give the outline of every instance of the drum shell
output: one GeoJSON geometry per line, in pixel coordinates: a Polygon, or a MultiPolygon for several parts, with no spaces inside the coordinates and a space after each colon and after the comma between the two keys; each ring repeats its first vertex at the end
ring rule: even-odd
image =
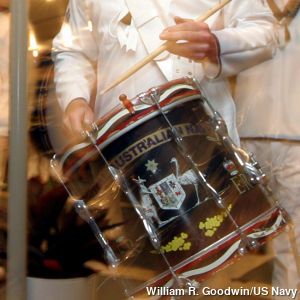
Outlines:
{"type": "MultiPolygon", "coordinates": [[[[170,265],[177,270],[189,270],[192,265],[201,268],[220,258],[240,237],[234,222],[248,234],[271,227],[282,214],[274,202],[271,195],[264,186],[259,184],[253,185],[247,176],[234,161],[234,153],[222,144],[222,138],[216,130],[213,119],[206,109],[204,99],[199,95],[165,110],[167,118],[176,129],[181,137],[183,147],[205,178],[208,184],[221,196],[227,211],[220,207],[199,178],[191,175],[195,171],[190,162],[178,147],[171,129],[162,114],[157,113],[143,122],[136,122],[143,119],[143,111],[140,118],[131,116],[121,124],[114,126],[114,130],[120,133],[117,138],[107,139],[105,143],[99,145],[103,154],[112,167],[121,170],[136,200],[143,206],[143,197],[149,201],[145,211],[152,210],[151,220],[155,226],[160,243],[170,265]],[[159,202],[159,195],[154,195],[156,188],[161,190],[164,184],[168,187],[173,206],[162,207],[163,201],[159,202]],[[153,217],[153,211],[157,212],[157,217],[153,217]],[[170,188],[173,182],[176,188],[170,188]]],[[[91,147],[89,159],[70,175],[70,185],[73,191],[84,198],[89,203],[95,202],[108,204],[114,201],[122,207],[125,228],[123,237],[129,248],[125,251],[120,251],[123,266],[129,267],[140,267],[151,271],[151,275],[142,283],[128,283],[132,291],[137,291],[150,284],[168,278],[168,268],[162,257],[153,246],[146,231],[131,202],[117,187],[107,167],[95,149],[91,147]],[[81,190],[77,189],[81,181],[81,190]]],[[[281,230],[285,223],[283,219],[271,234],[275,234],[281,230]]],[[[208,272],[215,270],[218,266],[210,268],[208,272]]],[[[160,198],[167,197],[166,193],[160,198]]],[[[201,280],[198,275],[196,280],[201,280]]]]}

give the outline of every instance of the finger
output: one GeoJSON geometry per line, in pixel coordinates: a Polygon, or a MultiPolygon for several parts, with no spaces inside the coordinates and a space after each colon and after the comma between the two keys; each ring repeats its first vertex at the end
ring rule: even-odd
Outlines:
{"type": "Polygon", "coordinates": [[[181,19],[184,21],[180,23],[173,26],[167,27],[163,32],[183,31],[210,31],[209,27],[206,23],[193,21],[185,19],[181,19]]]}
{"type": "Polygon", "coordinates": [[[208,40],[212,39],[212,35],[206,23],[202,23],[196,24],[199,22],[186,22],[166,29],[160,34],[160,38],[163,40],[177,41],[178,40],[186,40],[194,42],[199,42],[208,40]]]}
{"type": "Polygon", "coordinates": [[[85,128],[84,123],[84,114],[82,114],[82,115],[74,117],[70,119],[71,127],[72,132],[76,134],[80,134],[81,135],[85,128]]]}
{"type": "Polygon", "coordinates": [[[92,124],[94,121],[94,116],[92,112],[93,111],[86,110],[88,111],[85,111],[83,118],[83,122],[85,126],[85,128],[89,128],[88,129],[92,128],[92,124]]]}
{"type": "Polygon", "coordinates": [[[200,60],[206,57],[210,50],[210,45],[208,44],[188,43],[178,43],[173,46],[173,47],[169,49],[169,52],[173,53],[173,54],[185,57],[194,60],[200,60]]]}
{"type": "Polygon", "coordinates": [[[159,37],[163,40],[173,41],[184,40],[191,42],[198,43],[210,43],[212,39],[212,35],[208,32],[204,31],[166,31],[168,32],[163,32],[159,37]]]}
{"type": "Polygon", "coordinates": [[[72,129],[71,123],[68,117],[64,117],[62,121],[63,128],[65,131],[70,132],[72,129]]]}
{"type": "Polygon", "coordinates": [[[178,24],[184,23],[186,22],[193,21],[190,19],[185,19],[178,16],[175,16],[174,19],[175,23],[178,24]]]}
{"type": "Polygon", "coordinates": [[[71,138],[73,144],[75,142],[80,142],[84,137],[80,134],[79,133],[74,131],[72,124],[72,122],[68,116],[65,116],[62,123],[63,125],[63,130],[65,131],[66,137],[67,138],[71,138]]]}

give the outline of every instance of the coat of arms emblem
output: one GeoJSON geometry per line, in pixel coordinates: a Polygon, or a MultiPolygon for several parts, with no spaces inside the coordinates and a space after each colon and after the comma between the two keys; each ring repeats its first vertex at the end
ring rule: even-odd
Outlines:
{"type": "Polygon", "coordinates": [[[186,196],[185,192],[181,185],[178,182],[178,181],[173,173],[158,182],[148,187],[151,193],[154,197],[161,209],[172,209],[176,210],[180,208],[186,196]]]}

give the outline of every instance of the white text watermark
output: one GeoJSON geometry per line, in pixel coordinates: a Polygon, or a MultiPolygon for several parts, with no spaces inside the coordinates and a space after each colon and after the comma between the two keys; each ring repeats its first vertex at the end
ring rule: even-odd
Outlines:
{"type": "Polygon", "coordinates": [[[292,299],[296,299],[298,293],[298,289],[292,289],[276,287],[259,287],[243,288],[245,287],[235,288],[229,287],[220,289],[208,287],[202,287],[198,288],[190,286],[186,288],[180,288],[158,287],[147,287],[146,290],[148,296],[181,296],[185,295],[192,296],[197,296],[201,295],[206,296],[259,296],[286,296],[292,299]]]}

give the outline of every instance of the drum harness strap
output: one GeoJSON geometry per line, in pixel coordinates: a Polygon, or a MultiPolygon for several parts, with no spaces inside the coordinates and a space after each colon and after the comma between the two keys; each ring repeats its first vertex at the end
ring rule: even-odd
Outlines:
{"type": "Polygon", "coordinates": [[[300,1],[298,0],[289,0],[285,6],[283,10],[281,10],[275,2],[274,0],[267,0],[267,2],[269,6],[273,13],[274,17],[278,20],[281,25],[285,27],[286,33],[286,41],[287,43],[290,39],[288,28],[297,14],[300,8],[300,1]]]}
{"type": "Polygon", "coordinates": [[[267,0],[269,6],[277,20],[281,22],[282,25],[288,26],[292,21],[298,12],[300,8],[300,1],[298,0],[289,0],[282,11],[275,2],[274,0],[267,0]]]}

